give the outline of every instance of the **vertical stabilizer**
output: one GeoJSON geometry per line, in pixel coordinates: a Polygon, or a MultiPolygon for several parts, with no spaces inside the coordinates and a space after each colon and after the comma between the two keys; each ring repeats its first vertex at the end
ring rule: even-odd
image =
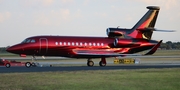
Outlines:
{"type": "Polygon", "coordinates": [[[151,39],[151,38],[153,31],[156,21],[160,8],[161,7],[155,6],[148,6],[147,9],[149,9],[145,15],[139,20],[131,30],[131,33],[129,35],[130,37],[137,38],[151,39]]]}

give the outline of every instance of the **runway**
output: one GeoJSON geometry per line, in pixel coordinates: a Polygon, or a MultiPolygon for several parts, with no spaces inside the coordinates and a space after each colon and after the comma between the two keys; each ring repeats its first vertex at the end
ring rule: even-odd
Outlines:
{"type": "Polygon", "coordinates": [[[158,69],[161,68],[180,68],[180,64],[155,64],[149,65],[145,64],[141,65],[143,64],[137,64],[139,65],[132,64],[134,65],[116,65],[103,67],[97,66],[92,67],[84,66],[64,66],[48,67],[32,67],[28,68],[24,67],[14,67],[8,68],[4,67],[0,67],[0,73],[18,73],[33,72],[55,72],[59,71],[57,72],[70,71],[80,71],[95,70],[119,70],[117,69],[121,70],[120,69],[124,70],[122,69],[128,70],[139,69],[143,69],[158,68],[158,69]]]}
{"type": "MultiPolygon", "coordinates": [[[[133,56],[119,57],[120,58],[180,58],[179,54],[178,56],[176,55],[172,55],[174,56],[133,56]]],[[[43,60],[41,59],[50,60],[64,60],[71,59],[73,58],[59,57],[43,57],[45,58],[38,56],[36,56],[36,60],[43,60]]],[[[23,59],[27,60],[31,60],[33,58],[31,56],[23,57],[19,57],[15,56],[17,57],[3,57],[4,59],[13,60],[25,60],[23,59]]]]}
{"type": "MultiPolygon", "coordinates": [[[[91,67],[86,66],[86,59],[78,59],[60,58],[56,58],[50,57],[43,60],[40,60],[43,58],[39,57],[37,58],[39,62],[40,65],[44,65],[43,66],[26,68],[25,66],[23,67],[13,67],[7,68],[3,66],[0,66],[0,73],[17,73],[34,72],[54,72],[59,71],[57,72],[70,71],[78,71],[95,70],[113,70],[124,69],[128,70],[137,69],[141,69],[158,68],[180,68],[180,56],[165,56],[167,57],[159,56],[155,56],[157,57],[152,59],[151,57],[150,57],[140,60],[140,63],[134,64],[114,64],[114,58],[108,58],[107,61],[107,66],[103,67],[100,67],[99,64],[99,59],[93,59],[95,66],[91,67]],[[53,67],[49,67],[49,65],[53,65],[53,67]]],[[[11,57],[7,59],[14,60],[15,58],[18,62],[19,59],[21,62],[21,58],[15,57],[11,57]]],[[[26,60],[26,62],[28,61],[32,61],[30,60],[26,60]]],[[[23,57],[22,61],[24,59],[23,57]]]]}

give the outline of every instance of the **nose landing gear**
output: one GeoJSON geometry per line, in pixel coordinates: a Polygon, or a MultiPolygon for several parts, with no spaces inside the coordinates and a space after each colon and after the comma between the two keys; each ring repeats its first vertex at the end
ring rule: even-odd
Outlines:
{"type": "Polygon", "coordinates": [[[27,68],[31,67],[32,64],[30,62],[26,62],[25,65],[27,68]]]}
{"type": "Polygon", "coordinates": [[[28,68],[32,66],[35,67],[40,63],[35,62],[36,60],[35,56],[32,56],[32,64],[31,62],[27,62],[26,61],[25,66],[28,68]]]}

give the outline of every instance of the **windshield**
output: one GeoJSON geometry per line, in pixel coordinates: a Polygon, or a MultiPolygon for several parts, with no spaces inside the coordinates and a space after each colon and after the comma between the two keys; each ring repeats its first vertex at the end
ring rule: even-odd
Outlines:
{"type": "Polygon", "coordinates": [[[33,43],[37,42],[33,39],[26,39],[21,42],[22,43],[33,43]]]}
{"type": "Polygon", "coordinates": [[[28,40],[26,39],[21,42],[22,43],[24,43],[28,40]]]}

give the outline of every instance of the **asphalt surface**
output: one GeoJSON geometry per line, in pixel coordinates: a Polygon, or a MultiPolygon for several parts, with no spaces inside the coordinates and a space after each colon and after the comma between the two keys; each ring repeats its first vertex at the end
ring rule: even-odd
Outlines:
{"type": "Polygon", "coordinates": [[[1,66],[0,69],[0,73],[18,73],[33,72],[53,72],[60,71],[58,72],[67,71],[80,71],[95,70],[113,70],[124,69],[128,70],[137,69],[143,69],[158,68],[158,69],[161,68],[180,68],[180,64],[154,64],[150,65],[134,64],[132,65],[115,65],[102,67],[98,66],[91,67],[85,66],[65,66],[49,67],[32,67],[28,68],[24,67],[12,67],[8,68],[4,67],[1,66]]]}
{"type": "MultiPolygon", "coordinates": [[[[13,67],[7,68],[3,66],[0,66],[0,73],[17,73],[34,72],[54,72],[59,71],[57,72],[68,71],[78,71],[95,70],[113,70],[124,69],[128,70],[137,69],[141,69],[158,68],[180,68],[180,56],[172,56],[165,57],[168,60],[164,60],[164,57],[160,56],[159,56],[155,58],[151,59],[152,57],[148,57],[150,58],[150,60],[141,60],[141,62],[136,64],[115,64],[113,63],[113,59],[110,58],[107,63],[107,66],[103,67],[97,66],[99,62],[99,59],[93,59],[95,66],[91,67],[86,66],[86,60],[81,60],[81,59],[74,61],[74,59],[67,59],[69,60],[62,58],[54,58],[50,57],[50,58],[46,58],[48,62],[39,62],[39,66],[38,67],[34,67],[26,68],[25,66],[19,67],[13,67]],[[51,61],[51,59],[58,59],[59,60],[58,62],[54,61],[56,62],[51,61]],[[58,66],[48,67],[51,65],[55,65],[58,64],[58,66]],[[159,60],[161,59],[161,57],[163,60],[159,60]],[[44,66],[41,66],[42,65],[44,66]]],[[[15,59],[19,58],[17,57],[11,57],[15,59]]],[[[45,59],[44,61],[46,61],[45,59]]],[[[20,58],[18,59],[19,60],[20,58]]]]}
{"type": "MultiPolygon", "coordinates": [[[[176,56],[178,55],[174,56],[133,56],[119,57],[120,58],[180,58],[180,56],[176,56]]],[[[43,58],[39,56],[36,56],[36,60],[43,60],[41,59],[50,60],[61,60],[64,59],[62,60],[71,59],[73,58],[58,57],[45,57],[43,58]]],[[[4,59],[13,60],[25,60],[23,59],[27,60],[31,60],[33,58],[29,56],[26,57],[3,57],[4,59]]]]}

